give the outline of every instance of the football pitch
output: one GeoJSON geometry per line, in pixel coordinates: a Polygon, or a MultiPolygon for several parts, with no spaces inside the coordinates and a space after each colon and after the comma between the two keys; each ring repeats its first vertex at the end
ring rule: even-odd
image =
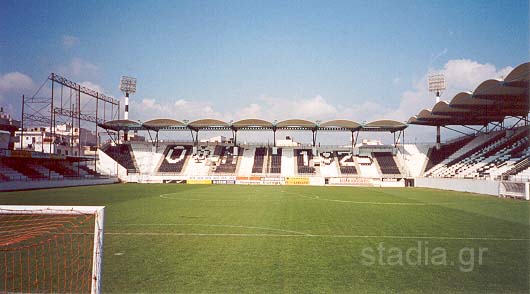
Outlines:
{"type": "Polygon", "coordinates": [[[118,184],[112,185],[0,193],[0,205],[106,205],[103,269],[103,293],[147,292],[152,293],[299,293],[390,292],[529,293],[530,240],[529,203],[474,194],[417,188],[315,187],[301,186],[179,185],[175,184],[118,184]]]}

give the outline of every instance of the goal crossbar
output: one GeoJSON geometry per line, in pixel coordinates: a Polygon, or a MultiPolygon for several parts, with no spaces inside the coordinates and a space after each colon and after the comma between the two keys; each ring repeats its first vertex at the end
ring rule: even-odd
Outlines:
{"type": "Polygon", "coordinates": [[[38,206],[34,205],[30,206],[20,205],[0,205],[0,214],[6,215],[10,214],[23,215],[27,214],[28,215],[37,213],[49,215],[61,215],[84,214],[94,215],[94,227],[93,244],[91,285],[90,292],[94,294],[101,293],[101,284],[102,264],[103,250],[104,228],[104,222],[105,206],[38,206]]]}

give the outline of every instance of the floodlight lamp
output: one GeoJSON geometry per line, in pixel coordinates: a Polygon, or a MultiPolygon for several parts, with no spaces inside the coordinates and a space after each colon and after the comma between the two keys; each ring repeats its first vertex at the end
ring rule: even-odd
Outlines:
{"type": "Polygon", "coordinates": [[[122,76],[120,83],[120,90],[125,93],[132,94],[134,94],[136,91],[136,78],[126,76],[122,76]]]}
{"type": "Polygon", "coordinates": [[[428,77],[428,82],[429,92],[439,92],[446,89],[446,87],[445,78],[443,74],[435,74],[437,75],[432,75],[428,77]]]}

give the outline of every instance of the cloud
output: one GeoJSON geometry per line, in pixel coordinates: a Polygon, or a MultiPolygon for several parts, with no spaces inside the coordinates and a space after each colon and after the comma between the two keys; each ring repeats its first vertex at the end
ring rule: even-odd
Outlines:
{"type": "MultiPolygon", "coordinates": [[[[160,102],[152,98],[131,101],[131,118],[144,121],[153,118],[168,117],[183,120],[193,120],[201,118],[214,118],[226,121],[250,118],[258,118],[271,121],[293,118],[305,119],[313,121],[319,120],[323,121],[335,119],[349,119],[360,122],[367,122],[383,118],[404,121],[416,114],[423,108],[431,108],[435,102],[434,94],[428,92],[427,83],[428,76],[440,73],[446,77],[447,88],[443,94],[442,99],[449,100],[457,93],[461,91],[474,90],[482,81],[492,78],[501,78],[507,75],[512,69],[511,67],[497,68],[493,65],[488,63],[481,63],[466,59],[450,60],[440,68],[433,68],[427,69],[424,75],[412,83],[410,88],[397,97],[398,102],[395,108],[392,103],[379,103],[368,99],[359,104],[347,105],[336,105],[320,95],[307,98],[290,99],[289,97],[276,97],[264,96],[257,99],[236,109],[228,111],[220,111],[210,102],[183,99],[179,99],[172,102],[160,102]]],[[[433,128],[427,127],[411,127],[408,131],[408,138],[416,138],[420,141],[434,141],[433,128]]],[[[444,138],[451,134],[445,133],[444,138]]]]}
{"type": "Polygon", "coordinates": [[[95,83],[88,81],[84,81],[79,84],[88,88],[98,92],[101,93],[105,93],[105,91],[102,86],[99,85],[95,83]]]}
{"type": "Polygon", "coordinates": [[[74,57],[67,65],[63,65],[58,67],[56,71],[59,74],[64,76],[69,79],[86,80],[92,80],[97,78],[99,74],[100,70],[99,66],[87,61],[82,59],[78,57],[74,57]]]}
{"type": "Polygon", "coordinates": [[[15,117],[20,113],[21,99],[22,94],[27,94],[35,90],[35,84],[31,77],[22,73],[18,72],[12,72],[4,74],[0,74],[0,106],[4,107],[4,111],[8,112],[15,117]]]}
{"type": "Polygon", "coordinates": [[[297,118],[298,119],[305,119],[313,121],[319,120],[323,121],[335,119],[349,119],[357,121],[367,120],[368,121],[382,118],[384,113],[390,109],[377,103],[366,101],[361,104],[348,107],[338,105],[334,105],[322,97],[318,95],[312,98],[300,99],[287,99],[275,97],[260,97],[257,101],[243,106],[230,112],[224,112],[216,110],[212,103],[179,99],[172,103],[168,103],[160,102],[155,99],[149,98],[143,99],[139,101],[135,100],[130,100],[130,105],[131,117],[142,121],[158,117],[169,117],[181,120],[193,120],[203,118],[214,118],[226,121],[254,118],[262,119],[271,121],[297,118]]]}
{"type": "Polygon", "coordinates": [[[8,93],[24,91],[30,89],[34,88],[34,83],[31,77],[19,72],[11,72],[0,76],[0,95],[4,93],[8,93]]]}
{"type": "Polygon", "coordinates": [[[70,48],[76,46],[80,44],[80,39],[77,37],[70,35],[63,35],[62,43],[65,48],[70,48]]]}
{"type": "Polygon", "coordinates": [[[244,107],[242,112],[236,112],[231,115],[238,119],[245,118],[254,117],[271,120],[282,120],[292,118],[296,118],[313,120],[324,119],[337,115],[338,111],[336,107],[332,105],[321,96],[314,96],[316,97],[304,99],[290,99],[274,97],[263,97],[256,103],[251,104],[248,106],[244,107]]]}
{"type": "Polygon", "coordinates": [[[139,101],[135,99],[130,99],[130,115],[131,119],[143,121],[156,118],[173,118],[179,120],[193,120],[201,118],[206,118],[225,119],[222,113],[215,111],[213,106],[209,103],[203,102],[194,102],[181,99],[177,100],[173,103],[169,102],[159,102],[155,99],[151,98],[145,98],[139,101]]]}

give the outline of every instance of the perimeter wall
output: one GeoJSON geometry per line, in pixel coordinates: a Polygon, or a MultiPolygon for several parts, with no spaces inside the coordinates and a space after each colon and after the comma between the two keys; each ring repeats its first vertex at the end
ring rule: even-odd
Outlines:
{"type": "Polygon", "coordinates": [[[464,179],[442,178],[415,178],[415,187],[422,187],[456,191],[477,193],[498,196],[499,192],[499,181],[486,180],[464,179]]]}

